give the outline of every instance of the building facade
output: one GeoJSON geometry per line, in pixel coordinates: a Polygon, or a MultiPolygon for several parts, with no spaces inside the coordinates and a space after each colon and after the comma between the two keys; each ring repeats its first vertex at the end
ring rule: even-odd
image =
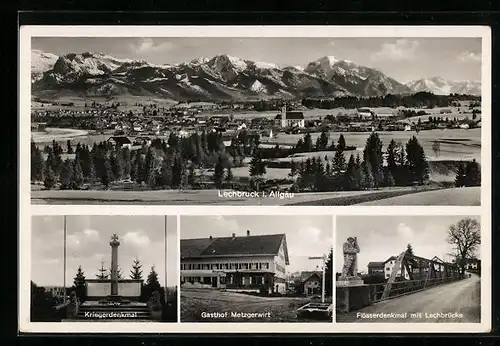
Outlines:
{"type": "Polygon", "coordinates": [[[274,124],[283,128],[291,127],[304,128],[305,126],[305,120],[303,112],[295,111],[287,111],[286,106],[283,106],[281,114],[276,115],[274,120],[274,124]]]}
{"type": "Polygon", "coordinates": [[[203,239],[181,239],[181,285],[188,282],[193,284],[197,283],[209,287],[234,291],[258,292],[266,294],[286,292],[286,268],[289,263],[285,234],[262,235],[252,236],[248,230],[247,235],[216,238],[210,237],[203,239]]]}
{"type": "Polygon", "coordinates": [[[303,292],[306,296],[317,295],[321,295],[322,291],[322,272],[313,272],[301,272],[301,279],[303,287],[303,292]]]}
{"type": "Polygon", "coordinates": [[[378,274],[380,275],[384,275],[385,262],[369,262],[368,265],[368,274],[370,275],[374,275],[378,274]]]}

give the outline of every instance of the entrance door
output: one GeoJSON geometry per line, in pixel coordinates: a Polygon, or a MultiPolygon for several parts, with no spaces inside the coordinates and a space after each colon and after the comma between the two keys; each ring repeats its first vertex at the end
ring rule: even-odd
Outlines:
{"type": "Polygon", "coordinates": [[[217,283],[218,279],[217,277],[212,277],[212,287],[216,288],[217,287],[217,283]]]}

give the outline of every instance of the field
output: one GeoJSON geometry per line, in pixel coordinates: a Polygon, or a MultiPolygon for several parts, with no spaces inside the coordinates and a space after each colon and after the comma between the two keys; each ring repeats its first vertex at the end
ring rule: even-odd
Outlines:
{"type": "Polygon", "coordinates": [[[184,322],[300,322],[305,320],[297,319],[297,309],[302,306],[310,302],[310,300],[305,298],[279,297],[261,297],[238,293],[228,292],[210,289],[203,289],[183,288],[181,291],[181,321],[184,322]],[[270,317],[263,317],[250,319],[241,317],[239,318],[231,318],[231,312],[258,313],[269,313],[270,317]],[[202,312],[214,312],[223,313],[228,312],[228,317],[210,318],[202,318],[202,312]]]}
{"type": "Polygon", "coordinates": [[[217,190],[180,190],[130,191],[104,191],[46,190],[37,190],[32,187],[31,198],[32,204],[60,204],[64,205],[73,204],[113,204],[126,205],[133,204],[156,205],[206,205],[264,206],[287,205],[322,206],[345,206],[371,202],[375,205],[384,205],[388,199],[387,205],[447,205],[470,206],[479,205],[480,197],[480,188],[461,188],[441,189],[431,194],[426,187],[415,188],[407,187],[384,188],[371,191],[352,191],[297,193],[290,197],[282,199],[278,197],[225,197],[219,196],[217,190]],[[400,196],[404,196],[407,198],[400,201],[391,199],[400,196]],[[434,203],[426,202],[426,196],[434,203]],[[427,192],[431,195],[420,195],[427,192]],[[411,198],[412,194],[418,197],[411,198]]]}
{"type": "Polygon", "coordinates": [[[461,187],[463,188],[441,189],[443,190],[421,192],[409,195],[397,196],[379,200],[360,203],[359,205],[371,205],[398,206],[402,205],[415,206],[433,205],[437,206],[444,205],[451,205],[449,201],[460,201],[460,205],[467,206],[480,206],[481,204],[480,187],[461,187]]]}

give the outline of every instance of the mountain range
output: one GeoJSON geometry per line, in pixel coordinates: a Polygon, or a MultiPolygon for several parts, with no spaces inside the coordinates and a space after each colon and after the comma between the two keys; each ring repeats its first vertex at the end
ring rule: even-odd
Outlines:
{"type": "Polygon", "coordinates": [[[34,95],[43,96],[54,94],[71,94],[85,96],[108,96],[128,94],[135,95],[146,95],[179,100],[205,100],[224,99],[228,100],[257,99],[276,97],[290,98],[299,97],[380,96],[388,94],[408,94],[419,91],[428,91],[437,94],[447,94],[454,92],[465,94],[480,94],[480,82],[450,82],[437,77],[413,81],[407,84],[401,83],[387,76],[380,70],[359,65],[347,60],[338,60],[331,56],[326,56],[309,63],[305,67],[295,66],[280,67],[274,63],[257,62],[243,59],[224,54],[209,58],[198,58],[188,62],[173,65],[167,64],[163,65],[153,64],[143,60],[120,59],[106,54],[89,52],[78,54],[68,54],[60,56],[33,49],[31,56],[32,89],[34,95]]]}

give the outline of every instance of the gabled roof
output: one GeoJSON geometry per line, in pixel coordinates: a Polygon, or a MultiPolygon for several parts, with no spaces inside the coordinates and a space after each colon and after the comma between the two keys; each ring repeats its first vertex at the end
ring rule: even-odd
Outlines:
{"type": "Polygon", "coordinates": [[[285,234],[274,234],[270,235],[245,236],[231,237],[191,239],[181,239],[181,258],[185,259],[190,258],[225,257],[237,256],[278,255],[282,242],[284,247],[285,259],[286,264],[289,264],[289,260],[285,234]]]}
{"type": "Polygon", "coordinates": [[[392,256],[390,257],[385,261],[383,262],[384,264],[392,260],[396,260],[398,258],[396,256],[392,256]]]}
{"type": "Polygon", "coordinates": [[[322,272],[318,271],[302,271],[300,275],[300,279],[303,283],[304,282],[310,279],[311,277],[316,276],[320,279],[322,278],[322,272]]]}
{"type": "Polygon", "coordinates": [[[132,143],[128,137],[124,136],[115,136],[111,137],[107,140],[109,141],[113,140],[116,143],[122,145],[126,144],[130,144],[132,143]]]}
{"type": "MultiPolygon", "coordinates": [[[[295,111],[289,111],[291,112],[286,112],[286,119],[302,120],[304,117],[303,112],[295,111]]],[[[275,118],[277,120],[281,120],[282,118],[282,114],[278,114],[275,118]]]]}

